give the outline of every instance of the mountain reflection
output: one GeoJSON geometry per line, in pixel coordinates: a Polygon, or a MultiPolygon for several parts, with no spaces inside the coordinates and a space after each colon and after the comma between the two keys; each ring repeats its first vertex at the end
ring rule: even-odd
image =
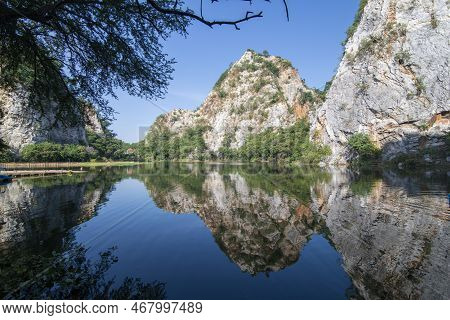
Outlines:
{"type": "Polygon", "coordinates": [[[447,199],[448,185],[446,172],[437,170],[409,175],[389,171],[361,174],[356,180],[353,173],[346,171],[335,171],[330,183],[317,185],[312,196],[313,210],[323,218],[330,233],[330,238],[343,257],[344,267],[351,277],[360,294],[367,299],[448,299],[450,295],[450,279],[449,234],[450,230],[447,199]]]}
{"type": "MultiPolygon", "coordinates": [[[[254,276],[263,273],[278,272],[302,260],[302,252],[314,234],[321,234],[342,257],[342,265],[362,299],[448,299],[450,295],[449,220],[447,171],[437,170],[408,174],[391,171],[354,172],[347,170],[326,170],[310,168],[286,168],[263,165],[222,165],[158,163],[131,168],[109,168],[92,170],[83,175],[28,179],[22,179],[1,187],[0,200],[0,296],[22,298],[108,298],[145,297],[162,298],[166,296],[164,284],[157,282],[146,283],[130,276],[115,284],[111,282],[115,277],[103,277],[120,256],[115,256],[114,250],[102,252],[96,261],[89,261],[85,255],[87,249],[75,241],[78,226],[92,219],[103,205],[107,205],[109,196],[117,183],[127,178],[142,181],[155,205],[170,214],[197,214],[211,233],[217,245],[241,271],[254,276]],[[74,278],[83,280],[77,285],[67,286],[61,285],[74,278]],[[98,275],[94,270],[102,270],[98,275]]],[[[137,254],[148,254],[143,250],[137,254]]]]}
{"type": "Polygon", "coordinates": [[[193,167],[190,173],[188,167],[172,169],[168,172],[158,170],[157,179],[150,177],[144,181],[154,201],[161,208],[172,213],[197,213],[211,231],[217,243],[232,261],[237,264],[242,271],[254,274],[261,272],[277,271],[290,265],[298,260],[302,247],[307,243],[309,238],[316,230],[319,223],[309,207],[310,191],[312,186],[319,181],[324,182],[329,181],[329,176],[326,172],[315,169],[290,169],[278,170],[255,166],[251,167],[239,166],[217,166],[206,168],[193,167]]]}

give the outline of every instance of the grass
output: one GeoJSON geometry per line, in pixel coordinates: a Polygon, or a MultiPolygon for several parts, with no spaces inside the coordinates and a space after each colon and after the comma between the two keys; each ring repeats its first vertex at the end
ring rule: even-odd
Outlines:
{"type": "Polygon", "coordinates": [[[401,65],[408,65],[410,64],[411,56],[409,52],[403,50],[399,52],[395,55],[395,60],[401,65]]]}
{"type": "Polygon", "coordinates": [[[217,81],[214,86],[214,89],[218,89],[222,84],[227,77],[229,73],[230,69],[229,67],[228,69],[223,72],[217,81]]]}
{"type": "Polygon", "coordinates": [[[426,87],[422,78],[417,78],[415,79],[416,93],[418,97],[426,92],[426,87]]]}
{"type": "Polygon", "coordinates": [[[433,29],[436,29],[438,26],[438,21],[434,12],[431,15],[431,25],[433,29]]]}

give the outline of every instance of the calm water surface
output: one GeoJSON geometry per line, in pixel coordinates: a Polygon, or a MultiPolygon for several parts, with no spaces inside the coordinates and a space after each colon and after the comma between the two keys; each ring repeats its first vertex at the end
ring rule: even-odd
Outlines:
{"type": "Polygon", "coordinates": [[[258,299],[450,299],[449,216],[449,171],[438,169],[408,174],[392,171],[376,172],[329,171],[318,169],[290,169],[255,165],[160,164],[132,167],[93,169],[82,175],[21,179],[0,187],[0,298],[81,298],[258,299]]]}

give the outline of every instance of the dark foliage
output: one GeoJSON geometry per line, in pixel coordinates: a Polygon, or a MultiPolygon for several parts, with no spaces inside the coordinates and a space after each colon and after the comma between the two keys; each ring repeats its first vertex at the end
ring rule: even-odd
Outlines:
{"type": "Polygon", "coordinates": [[[381,150],[377,147],[367,134],[360,133],[356,133],[350,137],[349,142],[349,146],[356,152],[359,161],[374,161],[378,160],[381,154],[381,150]]]}
{"type": "MultiPolygon", "coordinates": [[[[235,20],[209,20],[203,17],[203,2],[199,2],[200,12],[196,13],[181,1],[175,0],[122,0],[100,1],[70,0],[1,0],[0,8],[0,86],[15,90],[21,88],[30,93],[30,106],[38,107],[44,114],[49,101],[54,101],[64,110],[81,109],[80,102],[82,98],[95,104],[103,117],[112,118],[114,113],[107,103],[106,96],[115,96],[115,90],[119,88],[133,95],[149,99],[164,97],[173,69],[173,60],[163,53],[161,42],[174,33],[186,35],[186,28],[190,20],[196,20],[210,27],[217,25],[231,25],[237,28],[240,23],[256,18],[262,17],[262,12],[255,13],[248,11],[242,18],[235,20]]],[[[70,112],[57,112],[61,119],[65,119],[70,112]]],[[[286,3],[284,2],[287,16],[289,17],[286,3]]]]}
{"type": "Polygon", "coordinates": [[[276,130],[270,129],[258,134],[251,135],[245,142],[241,148],[233,150],[224,145],[220,150],[220,157],[224,159],[237,159],[247,161],[279,161],[309,163],[314,164],[321,161],[330,154],[329,148],[311,142],[309,138],[309,124],[303,120],[290,127],[276,130]]]}
{"type": "Polygon", "coordinates": [[[146,160],[165,160],[192,159],[203,160],[207,158],[206,151],[206,145],[202,135],[207,128],[204,126],[196,126],[188,129],[182,136],[177,136],[169,132],[168,130],[156,128],[149,133],[146,138],[144,154],[146,160]]]}
{"type": "MultiPolygon", "coordinates": [[[[96,103],[103,115],[112,117],[112,110],[108,107],[104,96],[109,95],[114,96],[114,90],[119,87],[130,94],[152,99],[163,96],[171,74],[173,61],[162,52],[161,40],[165,39],[173,32],[185,34],[188,21],[185,17],[161,14],[151,6],[142,4],[138,1],[126,0],[100,1],[64,0],[58,1],[48,0],[0,1],[0,64],[2,68],[0,79],[0,85],[15,88],[19,84],[30,90],[34,97],[33,103],[50,98],[57,101],[61,106],[74,107],[80,97],[96,103]]],[[[166,5],[173,5],[175,1],[165,1],[166,5]]]]}
{"type": "Polygon", "coordinates": [[[353,36],[357,29],[362,18],[363,13],[366,6],[368,2],[368,0],[360,0],[359,7],[357,12],[353,23],[348,29],[346,33],[346,39],[341,43],[344,47],[352,36],[353,36]]]}
{"type": "Polygon", "coordinates": [[[20,156],[22,161],[29,162],[70,162],[68,161],[78,162],[89,161],[89,155],[87,151],[85,146],[79,145],[67,144],[65,145],[48,142],[42,142],[44,143],[31,144],[24,147],[21,151],[20,156]]]}
{"type": "MultiPolygon", "coordinates": [[[[126,278],[119,286],[115,286],[115,279],[106,279],[105,275],[112,265],[118,261],[117,257],[113,255],[114,247],[100,254],[100,259],[94,263],[86,257],[86,249],[81,246],[76,246],[65,253],[55,253],[46,259],[33,256],[25,256],[14,263],[26,263],[27,268],[23,268],[19,265],[15,266],[19,272],[26,272],[27,276],[35,274],[30,280],[16,287],[14,282],[9,283],[11,278],[5,278],[1,287],[0,293],[6,294],[3,299],[83,299],[144,299],[148,300],[159,299],[166,299],[165,284],[158,282],[146,283],[136,278],[126,278]]],[[[2,264],[9,263],[3,260],[2,264]]],[[[12,279],[18,278],[15,274],[12,279]]]]}

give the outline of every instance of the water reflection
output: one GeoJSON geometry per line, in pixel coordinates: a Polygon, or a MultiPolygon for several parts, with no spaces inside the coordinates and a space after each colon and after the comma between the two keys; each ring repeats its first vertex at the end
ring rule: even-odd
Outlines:
{"type": "Polygon", "coordinates": [[[364,298],[369,299],[400,298],[404,299],[449,298],[449,229],[447,195],[448,185],[446,172],[438,170],[410,175],[391,171],[377,172],[328,171],[308,168],[285,168],[261,165],[233,165],[177,164],[160,163],[141,167],[97,169],[83,175],[20,180],[3,187],[0,197],[0,296],[26,298],[115,298],[120,297],[189,298],[364,298]],[[137,191],[141,184],[148,192],[145,200],[137,191]],[[216,252],[223,252],[232,264],[225,262],[216,252]],[[152,204],[135,207],[137,202],[150,200],[152,204]],[[215,243],[211,246],[205,232],[211,234],[215,243]],[[198,225],[193,214],[197,215],[205,225],[198,225]],[[76,278],[78,283],[64,286],[59,283],[69,283],[76,278]],[[57,289],[49,283],[58,283],[57,289]],[[111,245],[119,249],[110,251],[111,245]],[[101,275],[92,270],[102,270],[101,275]],[[237,266],[240,274],[232,266],[237,266]]]}
{"type": "Polygon", "coordinates": [[[107,195],[113,188],[114,183],[121,179],[124,175],[101,170],[82,175],[22,179],[10,184],[2,186],[0,202],[0,296],[6,299],[165,299],[165,285],[159,282],[143,283],[140,279],[129,277],[114,287],[114,279],[106,279],[105,274],[117,260],[113,248],[100,253],[98,261],[92,261],[86,258],[86,248],[74,241],[75,226],[91,219],[96,213],[100,205],[108,200],[107,195]]]}
{"type": "Polygon", "coordinates": [[[319,181],[326,181],[330,178],[326,172],[311,169],[305,170],[263,170],[271,168],[257,167],[237,167],[217,166],[206,171],[195,167],[190,173],[173,169],[167,174],[158,174],[158,179],[148,178],[145,182],[155,203],[166,211],[176,213],[197,213],[211,232],[219,246],[240,269],[253,275],[260,272],[278,271],[297,261],[302,248],[316,230],[317,221],[309,207],[310,191],[311,185],[319,181]]]}
{"type": "Polygon", "coordinates": [[[316,185],[313,197],[313,210],[323,217],[330,232],[330,236],[338,251],[342,254],[345,268],[352,278],[354,284],[365,299],[381,299],[385,298],[406,299],[448,299],[450,295],[450,279],[449,236],[448,207],[446,201],[448,186],[446,172],[437,170],[433,172],[418,172],[407,174],[389,171],[361,175],[356,177],[350,172],[334,172],[332,181],[326,184],[316,185]]]}
{"type": "Polygon", "coordinates": [[[86,249],[80,245],[72,245],[70,249],[66,250],[62,253],[53,252],[51,257],[33,256],[27,256],[28,260],[20,259],[12,265],[19,270],[25,266],[28,273],[37,272],[29,281],[21,282],[18,286],[14,284],[14,275],[10,273],[11,278],[5,278],[3,288],[8,290],[3,299],[75,299],[79,300],[94,299],[132,299],[147,300],[162,299],[166,298],[165,284],[160,282],[146,283],[138,278],[128,277],[114,288],[115,279],[106,279],[105,274],[118,259],[114,254],[115,247],[100,253],[98,261],[94,262],[86,258],[86,249]],[[13,280],[11,284],[9,279],[13,280]]]}

